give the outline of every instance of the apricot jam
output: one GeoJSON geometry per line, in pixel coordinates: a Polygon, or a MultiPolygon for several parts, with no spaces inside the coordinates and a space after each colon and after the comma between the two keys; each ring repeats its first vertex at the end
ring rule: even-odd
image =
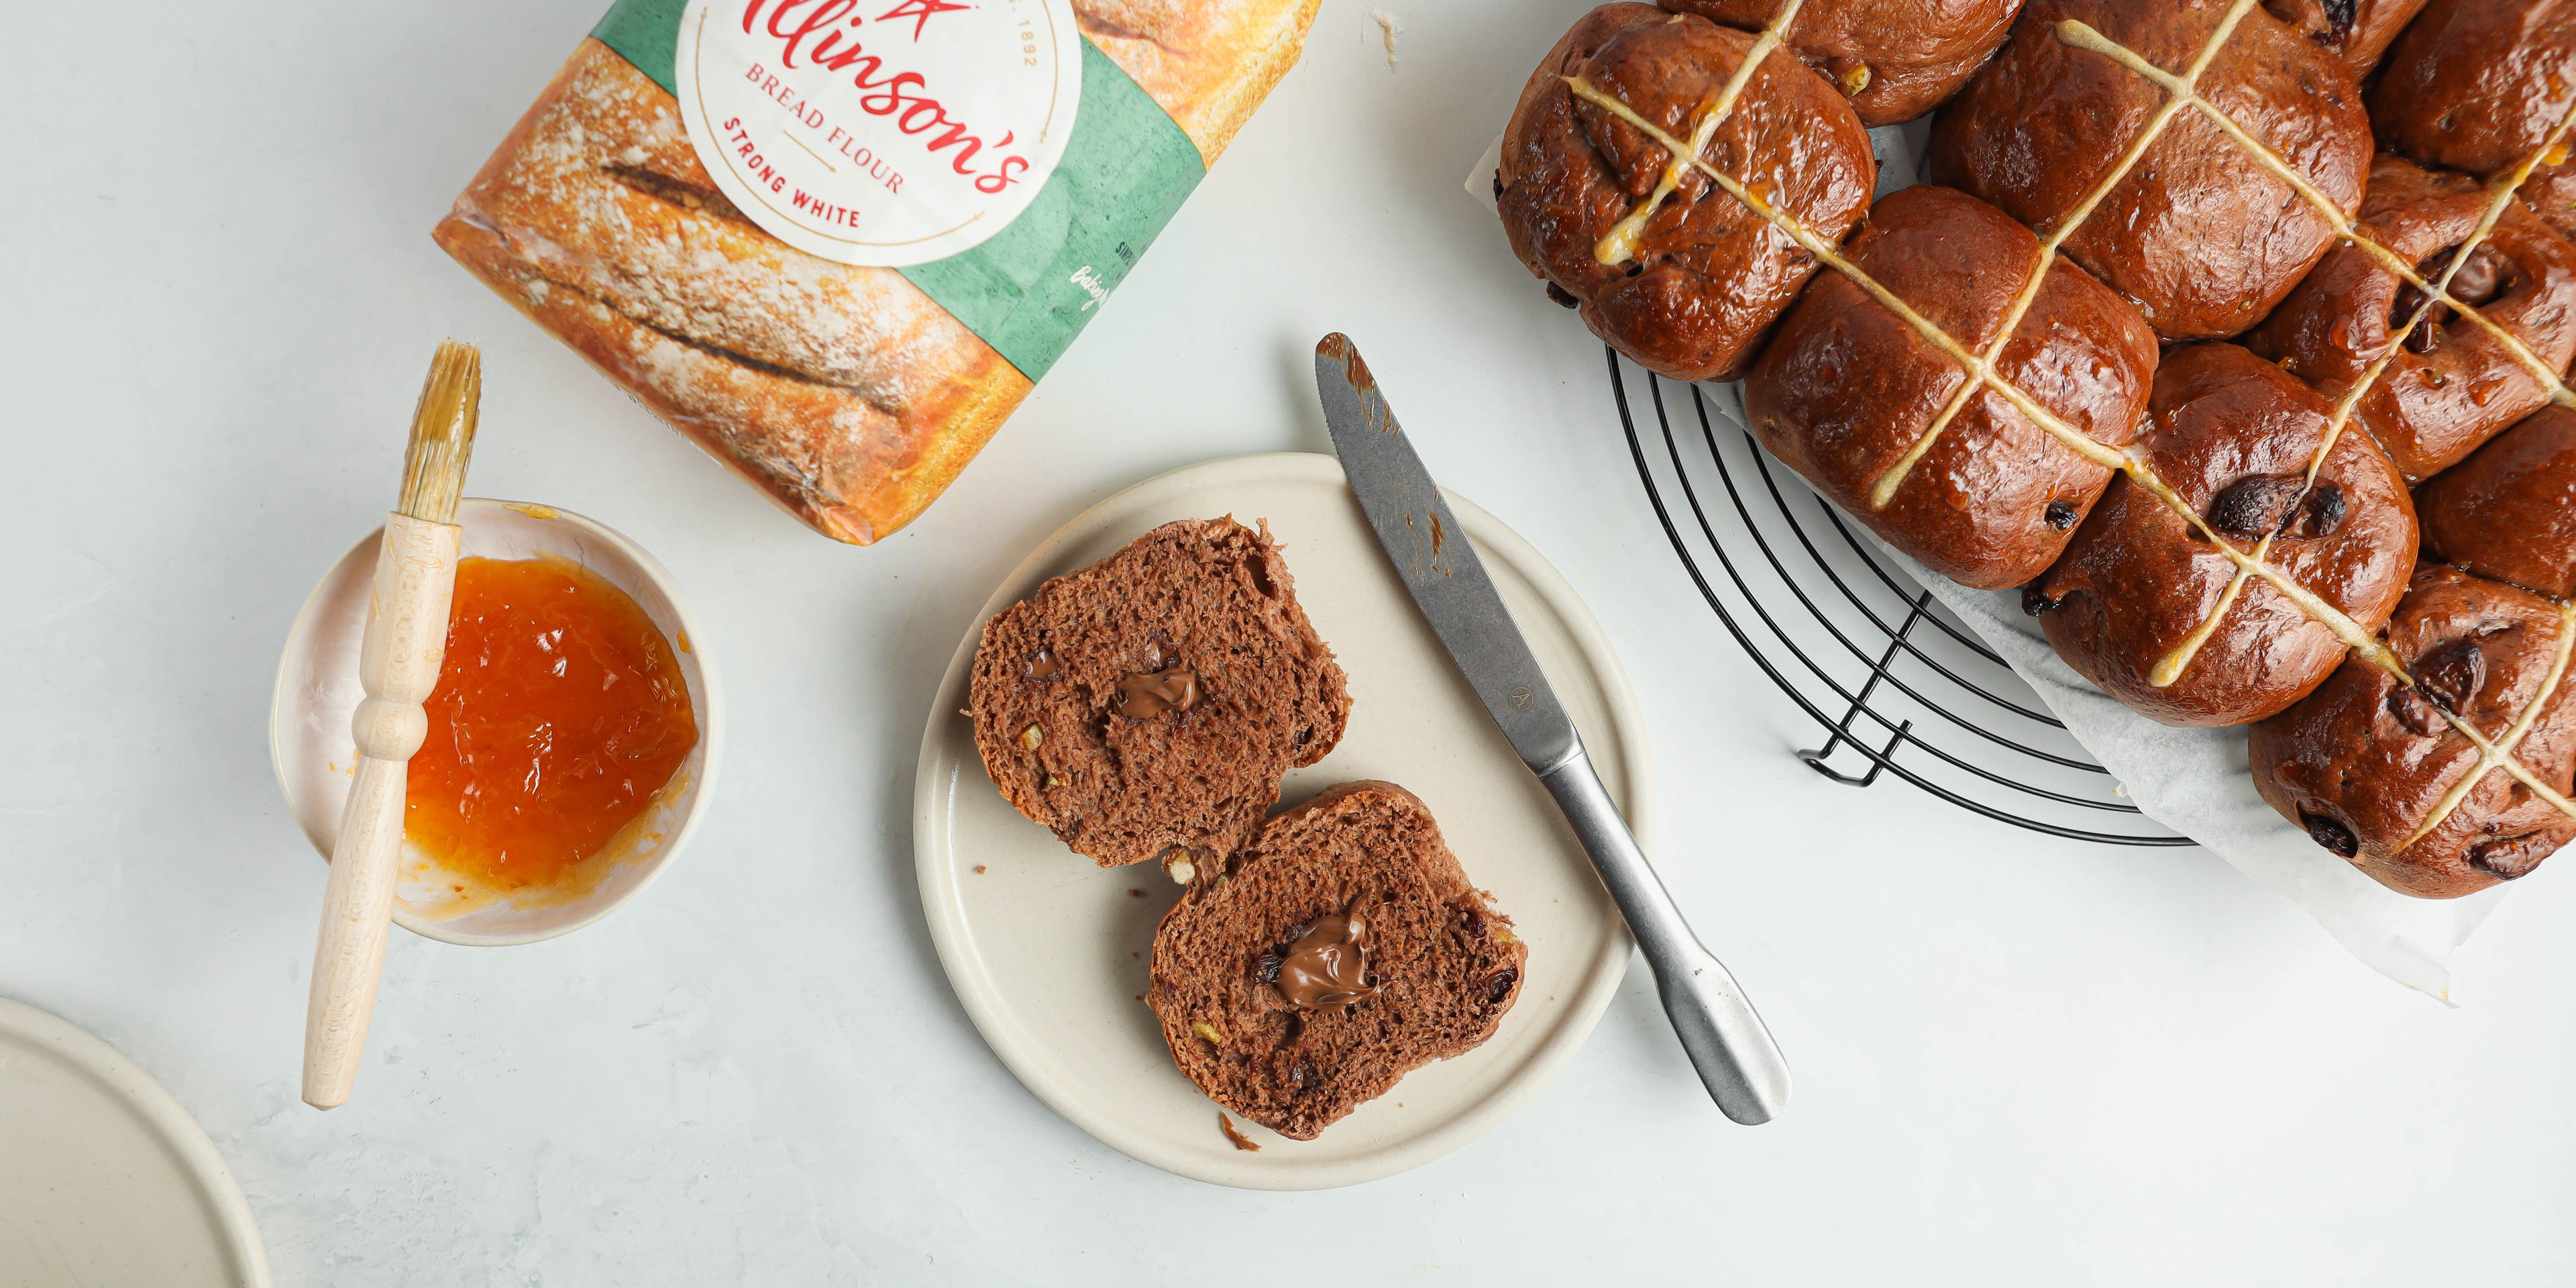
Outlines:
{"type": "Polygon", "coordinates": [[[429,734],[409,765],[406,834],[450,870],[504,891],[547,886],[599,851],[648,808],[699,739],[687,687],[672,645],[634,599],[587,569],[561,559],[502,560],[470,556],[459,563],[441,677],[428,703],[429,734]]]}

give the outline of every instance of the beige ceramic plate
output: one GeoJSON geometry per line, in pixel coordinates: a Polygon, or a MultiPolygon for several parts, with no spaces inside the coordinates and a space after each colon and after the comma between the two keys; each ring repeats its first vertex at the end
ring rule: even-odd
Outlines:
{"type": "Polygon", "coordinates": [[[43,1011],[0,998],[0,1284],[37,1288],[144,1285],[160,1288],[263,1288],[271,1282],[264,1254],[246,1202],[216,1150],[184,1109],[144,1072],[102,1041],[43,1011]]]}
{"type": "MultiPolygon", "coordinates": [[[[1250,1188],[1305,1189],[1355,1184],[1400,1172],[1446,1154],[1496,1124],[1541,1087],[1588,1035],[1622,978],[1632,947],[1624,925],[1549,798],[1494,727],[1403,590],[1330,455],[1280,454],[1208,462],[1144,482],[1087,511],[1035,550],[993,596],[956,652],[925,734],[915,797],[917,871],[933,938],[961,1000],[994,1050],[1037,1096],[1094,1137],[1145,1163],[1203,1181],[1250,1188]],[[1291,774],[1282,798],[1292,804],[1342,780],[1384,778],[1414,791],[1429,805],[1472,882],[1492,892],[1530,946],[1527,984],[1494,1038],[1474,1053],[1426,1067],[1307,1143],[1243,1124],[1261,1152],[1239,1152],[1220,1134],[1217,1108],[1177,1071],[1143,995],[1154,927],[1178,888],[1151,864],[1101,870],[1010,809],[982,769],[964,715],[970,662],[984,621],[1049,578],[1098,560],[1166,521],[1224,515],[1267,522],[1285,550],[1300,601],[1347,671],[1355,704],[1343,742],[1321,764],[1291,774]]],[[[1453,495],[1448,498],[1581,731],[1604,780],[1650,848],[1651,820],[1640,716],[1607,640],[1570,587],[1523,541],[1486,512],[1453,495]]]]}

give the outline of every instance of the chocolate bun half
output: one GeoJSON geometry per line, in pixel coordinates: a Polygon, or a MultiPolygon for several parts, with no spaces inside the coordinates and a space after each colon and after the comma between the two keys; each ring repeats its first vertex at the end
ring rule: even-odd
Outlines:
{"type": "Polygon", "coordinates": [[[2131,452],[2172,492],[2170,501],[2125,473],[2113,482],[2056,565],[2023,592],[2058,655],[2104,691],[2154,720],[2180,726],[2230,726],[2274,715],[2326,679],[2344,657],[2348,640],[2264,576],[2249,576],[2229,599],[2239,568],[2205,533],[2202,525],[2248,555],[2272,539],[2265,560],[2281,577],[2340,612],[2362,633],[2378,629],[2403,593],[2417,552],[2417,525],[2402,478],[2368,434],[2349,428],[2335,437],[2310,487],[2306,475],[2329,430],[2330,409],[2322,398],[2275,366],[2230,343],[2170,349],[2155,374],[2146,431],[2131,452]]]}
{"type": "MultiPolygon", "coordinates": [[[[2355,417],[2389,453],[2411,484],[2449,468],[2489,438],[2549,401],[2550,387],[2493,332],[2438,302],[2419,320],[2427,295],[2358,245],[2335,248],[2244,344],[2305,380],[2330,400],[2340,400],[2366,378],[2371,383],[2355,406],[2355,417]],[[2374,378],[2370,370],[2411,320],[2405,340],[2374,378]]],[[[2448,279],[2446,294],[2511,335],[2553,372],[2563,372],[2576,349],[2576,249],[2527,209],[2509,200],[2491,231],[2476,239],[2494,197],[2470,176],[2425,169],[2385,153],[2375,161],[2360,218],[2371,237],[2405,261],[2428,283],[2438,284],[2465,245],[2469,257],[2448,279]]]]}
{"type": "MultiPolygon", "coordinates": [[[[1783,36],[1797,54],[1846,94],[1860,121],[1870,127],[1907,122],[1926,114],[1953,95],[2004,41],[2023,0],[1806,0],[1783,36]]],[[[1670,11],[1698,14],[1720,24],[1756,32],[1766,29],[1787,0],[1661,0],[1670,11]]]]}
{"type": "MultiPolygon", "coordinates": [[[[1734,379],[1750,366],[1764,337],[1818,267],[1809,252],[1696,167],[1682,167],[1670,193],[1657,201],[1671,152],[1617,110],[1573,92],[1569,78],[1648,122],[1670,140],[1688,142],[1758,39],[1752,34],[1637,3],[1596,7],[1577,21],[1528,81],[1507,129],[1497,181],[1498,208],[1514,251],[1558,301],[1576,306],[1593,333],[1652,371],[1682,380],[1734,379]],[[1629,236],[1622,222],[1650,206],[1653,214],[1629,236]]],[[[1761,62],[1700,156],[1827,243],[1840,243],[1865,212],[1877,175],[1868,137],[1843,95],[1780,46],[1761,62]]]]}
{"type": "Polygon", "coordinates": [[[2367,102],[2379,144],[2423,163],[2488,176],[2514,168],[2544,148],[2576,102],[2576,7],[2530,0],[2433,0],[2391,48],[2367,102]]]}
{"type": "Polygon", "coordinates": [[[2387,886],[2418,897],[2453,898],[2526,874],[2576,835],[2576,819],[2501,768],[2486,769],[2480,749],[2444,717],[2457,716],[2494,744],[2524,730],[2509,754],[2564,801],[2576,772],[2576,704],[2565,678],[2568,618],[2558,605],[2523,590],[2430,564],[2419,571],[2384,633],[2387,644],[2414,680],[2411,685],[2355,655],[2314,693],[2250,731],[2250,766],[2262,797],[2319,842],[2387,886]]]}
{"type": "MultiPolygon", "coordinates": [[[[1974,391],[1918,457],[1917,446],[1970,379],[1956,357],[1847,277],[1829,273],[1816,280],[1789,315],[1743,386],[1747,416],[1764,446],[1847,512],[1907,555],[1962,584],[1988,589],[2022,585],[2054,562],[2114,474],[2111,466],[2078,453],[1990,388],[1974,391]]],[[[1997,209],[1955,190],[1917,185],[1882,198],[1845,250],[1856,266],[1948,336],[1980,355],[1990,346],[2043,253],[2038,237],[1997,209]]],[[[2067,425],[2114,452],[2130,443],[2141,422],[2157,357],[2155,337],[2133,308],[2073,264],[2058,258],[1996,360],[1996,371],[2067,425]]]]}
{"type": "Polygon", "coordinates": [[[2426,554],[2478,574],[2562,601],[2576,599],[2576,410],[2554,405],[2537,412],[2493,439],[2466,460],[2419,489],[2418,506],[2426,554]]]}
{"type": "MultiPolygon", "coordinates": [[[[2032,0],[2005,47],[1934,119],[1927,178],[1974,194],[2044,233],[2082,215],[2063,247],[2083,268],[2134,302],[2160,336],[2172,341],[2232,337],[2262,319],[2327,251],[2337,236],[2334,223],[2278,173],[2195,109],[2179,112],[2088,214],[2081,209],[2158,117],[2166,90],[2110,54],[2070,43],[2077,22],[2167,73],[2181,76],[2215,36],[2229,5],[2210,0],[2032,0]]],[[[2199,93],[2298,172],[2347,219],[2361,203],[2373,145],[2359,87],[2344,61],[2259,7],[2245,14],[2198,82],[2199,93]]]]}

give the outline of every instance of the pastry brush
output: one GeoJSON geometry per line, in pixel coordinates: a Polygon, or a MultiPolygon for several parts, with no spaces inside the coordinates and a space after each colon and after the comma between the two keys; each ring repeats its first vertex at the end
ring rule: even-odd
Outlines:
{"type": "Polygon", "coordinates": [[[413,415],[398,506],[384,526],[360,656],[360,679],[365,695],[352,720],[359,761],[330,864],[308,1007],[302,1080],[303,1099],[319,1109],[338,1107],[349,1097],[378,988],[404,835],[408,763],[427,735],[426,699],[434,690],[441,668],[462,532],[454,522],[477,425],[480,390],[479,350],[451,339],[440,344],[413,415]]]}

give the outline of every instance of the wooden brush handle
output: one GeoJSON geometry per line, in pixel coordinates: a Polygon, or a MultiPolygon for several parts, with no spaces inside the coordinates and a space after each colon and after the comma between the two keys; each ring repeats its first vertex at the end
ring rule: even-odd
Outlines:
{"type": "Polygon", "coordinates": [[[380,976],[405,829],[407,765],[424,740],[428,719],[423,704],[435,687],[443,658],[461,529],[396,513],[384,530],[361,653],[360,678],[365,695],[352,720],[359,760],[331,863],[309,998],[303,1069],[303,1099],[324,1110],[346,1103],[361,1056],[380,976]]]}

